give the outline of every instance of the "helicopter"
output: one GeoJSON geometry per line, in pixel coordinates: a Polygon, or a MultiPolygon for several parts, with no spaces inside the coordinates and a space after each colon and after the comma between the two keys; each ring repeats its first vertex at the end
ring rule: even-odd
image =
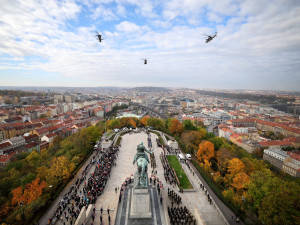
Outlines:
{"type": "Polygon", "coordinates": [[[208,43],[214,39],[217,35],[217,33],[216,31],[214,35],[205,35],[207,36],[206,43],[208,43]]]}
{"type": "Polygon", "coordinates": [[[101,43],[103,39],[102,39],[101,35],[102,36],[99,32],[96,34],[96,36],[98,39],[100,43],[101,43]]]}
{"type": "Polygon", "coordinates": [[[146,58],[141,60],[144,60],[144,64],[147,64],[147,59],[146,58]]]}

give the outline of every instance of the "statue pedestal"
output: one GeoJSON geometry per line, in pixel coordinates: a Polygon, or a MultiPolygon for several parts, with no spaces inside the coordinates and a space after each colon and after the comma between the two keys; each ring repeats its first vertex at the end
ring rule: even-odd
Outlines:
{"type": "Polygon", "coordinates": [[[151,218],[152,216],[151,210],[150,205],[151,207],[150,199],[150,195],[148,189],[138,189],[132,188],[131,206],[130,211],[130,218],[151,218]]]}

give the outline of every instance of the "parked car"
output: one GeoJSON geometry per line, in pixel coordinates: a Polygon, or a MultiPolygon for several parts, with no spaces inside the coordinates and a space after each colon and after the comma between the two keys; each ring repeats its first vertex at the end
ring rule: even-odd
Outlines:
{"type": "Polygon", "coordinates": [[[191,160],[192,158],[190,154],[186,154],[186,159],[191,160]]]}

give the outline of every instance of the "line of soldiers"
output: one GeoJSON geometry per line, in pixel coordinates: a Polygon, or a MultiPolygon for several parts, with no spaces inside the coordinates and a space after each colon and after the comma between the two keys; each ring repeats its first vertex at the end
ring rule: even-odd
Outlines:
{"type": "Polygon", "coordinates": [[[182,201],[181,202],[181,197],[176,193],[168,187],[168,195],[169,197],[172,201],[172,208],[174,203],[173,202],[173,201],[179,205],[182,201]]]}
{"type": "Polygon", "coordinates": [[[184,207],[180,206],[182,207],[168,207],[168,213],[170,220],[170,224],[173,225],[196,225],[196,220],[194,217],[184,205],[184,207]]]}
{"type": "Polygon", "coordinates": [[[170,183],[171,185],[175,183],[175,176],[174,178],[173,171],[172,172],[171,168],[168,163],[166,157],[161,152],[160,157],[164,170],[164,175],[166,182],[166,183],[170,183]]]}
{"type": "Polygon", "coordinates": [[[148,148],[152,148],[151,134],[149,132],[148,134],[148,139],[147,137],[148,143],[148,148]]]}

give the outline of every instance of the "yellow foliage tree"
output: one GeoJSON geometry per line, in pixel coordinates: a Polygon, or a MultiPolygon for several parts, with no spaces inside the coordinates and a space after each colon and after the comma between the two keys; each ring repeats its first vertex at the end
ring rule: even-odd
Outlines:
{"type": "Polygon", "coordinates": [[[199,144],[198,153],[197,151],[197,156],[199,160],[205,162],[205,160],[209,160],[208,161],[213,157],[214,157],[214,147],[213,143],[212,143],[208,141],[203,141],[199,144]]]}
{"type": "Polygon", "coordinates": [[[40,160],[40,154],[34,150],[35,151],[33,151],[26,157],[26,161],[28,162],[30,166],[35,167],[37,166],[40,160]]]}
{"type": "Polygon", "coordinates": [[[233,175],[234,175],[238,173],[243,172],[245,167],[243,163],[240,159],[236,158],[233,158],[233,159],[229,161],[228,170],[229,173],[233,175]]]}
{"type": "Polygon", "coordinates": [[[209,171],[210,167],[211,167],[211,163],[206,159],[204,161],[204,169],[205,171],[209,171]]]}
{"type": "Polygon", "coordinates": [[[57,178],[58,179],[65,179],[69,178],[74,168],[74,164],[69,162],[69,161],[65,156],[61,156],[59,157],[54,157],[52,161],[52,165],[50,169],[49,168],[49,172],[52,176],[57,178]]]}

